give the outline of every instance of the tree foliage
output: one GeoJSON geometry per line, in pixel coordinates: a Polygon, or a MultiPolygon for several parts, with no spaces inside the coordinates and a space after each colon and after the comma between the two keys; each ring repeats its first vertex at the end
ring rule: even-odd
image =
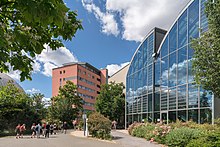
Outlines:
{"type": "Polygon", "coordinates": [[[6,86],[1,86],[0,89],[0,132],[4,130],[14,130],[15,126],[19,123],[24,123],[28,126],[29,126],[34,122],[40,121],[40,119],[41,119],[39,115],[36,111],[32,104],[33,104],[33,100],[31,99],[29,95],[28,95],[22,90],[16,87],[13,82],[9,82],[6,86]]]}
{"type": "Polygon", "coordinates": [[[219,29],[220,23],[220,0],[208,0],[206,4],[206,12],[208,19],[209,30],[201,35],[201,37],[192,41],[192,46],[195,51],[194,53],[193,68],[193,72],[195,75],[195,80],[197,84],[201,85],[204,89],[209,90],[210,90],[215,93],[215,97],[220,98],[220,67],[220,27],[219,29]]]}
{"type": "Polygon", "coordinates": [[[78,29],[82,29],[81,21],[76,19],[77,13],[69,10],[66,6],[63,0],[0,0],[0,37],[1,35],[0,44],[0,72],[8,72],[10,66],[15,70],[21,70],[21,81],[28,79],[32,79],[30,73],[33,69],[32,64],[33,60],[32,59],[44,49],[43,45],[47,44],[54,50],[58,47],[63,47],[62,40],[71,40],[74,35],[78,29]]]}
{"type": "Polygon", "coordinates": [[[39,116],[38,119],[41,120],[46,118],[47,109],[45,107],[45,103],[43,101],[44,95],[40,93],[33,93],[35,94],[31,95],[32,102],[32,106],[35,111],[36,109],[36,112],[38,115],[39,116]]]}
{"type": "Polygon", "coordinates": [[[51,121],[55,120],[59,120],[63,122],[66,121],[70,121],[74,119],[78,116],[80,111],[82,111],[83,100],[77,93],[77,88],[75,84],[74,86],[74,83],[70,81],[67,81],[65,85],[59,89],[59,91],[58,95],[52,98],[53,103],[51,107],[49,109],[49,114],[48,119],[51,121]]]}
{"type": "Polygon", "coordinates": [[[111,82],[110,84],[106,84],[101,86],[101,90],[96,100],[95,107],[96,107],[96,111],[99,112],[106,117],[107,117],[111,120],[116,120],[118,123],[122,122],[125,114],[125,96],[123,92],[124,87],[123,83],[119,83],[111,82]]]}

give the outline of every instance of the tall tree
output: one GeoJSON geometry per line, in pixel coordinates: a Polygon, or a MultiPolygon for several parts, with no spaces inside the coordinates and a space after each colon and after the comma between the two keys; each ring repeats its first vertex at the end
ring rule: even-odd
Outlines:
{"type": "Polygon", "coordinates": [[[44,45],[47,44],[54,50],[59,47],[63,46],[62,40],[71,40],[74,35],[78,29],[82,29],[81,21],[76,19],[77,13],[69,10],[65,4],[63,0],[0,0],[0,37],[1,35],[0,44],[0,72],[8,72],[10,67],[14,70],[21,70],[21,81],[27,79],[31,79],[31,72],[33,69],[32,65],[33,59],[36,55],[41,53],[44,48],[44,45]]]}
{"type": "Polygon", "coordinates": [[[70,81],[67,81],[65,85],[59,89],[59,91],[58,96],[53,97],[52,99],[53,103],[51,107],[49,109],[50,116],[55,119],[61,120],[62,122],[66,121],[70,121],[76,118],[82,110],[83,100],[77,93],[77,88],[75,84],[74,86],[74,83],[70,81]]]}
{"type": "Polygon", "coordinates": [[[116,120],[117,122],[122,124],[124,120],[125,110],[125,96],[123,92],[124,87],[123,83],[118,83],[112,82],[109,84],[105,84],[101,86],[101,90],[96,100],[95,106],[97,111],[104,115],[104,116],[109,118],[111,120],[116,120]]]}
{"type": "Polygon", "coordinates": [[[201,37],[192,41],[192,46],[195,51],[194,53],[193,66],[193,71],[195,75],[195,80],[197,84],[202,86],[205,90],[210,90],[214,93],[215,97],[220,98],[220,67],[220,14],[220,0],[208,0],[206,4],[206,13],[208,18],[208,22],[209,30],[201,35],[201,37]]]}
{"type": "Polygon", "coordinates": [[[37,120],[38,120],[38,115],[36,115],[35,111],[32,107],[31,105],[32,103],[32,99],[20,89],[15,86],[13,82],[9,82],[6,86],[1,86],[0,89],[0,132],[2,128],[3,129],[8,130],[13,130],[17,123],[25,123],[28,125],[29,125],[37,120]]]}
{"type": "Polygon", "coordinates": [[[44,95],[40,93],[33,93],[35,94],[31,95],[32,101],[32,106],[35,111],[36,109],[36,112],[39,117],[38,116],[39,120],[45,119],[46,117],[47,109],[46,111],[45,105],[43,101],[44,95]]]}

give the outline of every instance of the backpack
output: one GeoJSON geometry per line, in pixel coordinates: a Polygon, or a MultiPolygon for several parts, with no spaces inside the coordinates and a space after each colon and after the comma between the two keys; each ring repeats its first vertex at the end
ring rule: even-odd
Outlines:
{"type": "Polygon", "coordinates": [[[39,126],[36,126],[35,129],[35,131],[38,131],[39,126]]]}

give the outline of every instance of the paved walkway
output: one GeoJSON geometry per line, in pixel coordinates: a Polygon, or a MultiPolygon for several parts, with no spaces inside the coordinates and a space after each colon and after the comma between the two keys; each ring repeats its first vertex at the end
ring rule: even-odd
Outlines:
{"type": "Polygon", "coordinates": [[[38,139],[36,138],[30,138],[30,136],[24,136],[24,138],[20,139],[15,139],[15,137],[6,137],[0,138],[0,147],[124,147],[121,145],[117,144],[113,142],[98,141],[94,139],[83,138],[81,137],[76,137],[72,135],[68,134],[60,134],[56,135],[53,135],[48,138],[45,139],[44,137],[38,139]]]}
{"type": "MultiPolygon", "coordinates": [[[[134,137],[133,137],[129,135],[128,134],[127,130],[115,130],[117,131],[112,131],[112,134],[113,138],[112,142],[116,143],[116,146],[120,146],[120,145],[124,147],[160,147],[162,146],[155,143],[150,143],[150,142],[145,140],[145,139],[134,137]]],[[[84,137],[83,131],[76,131],[72,132],[72,135],[80,137],[84,137]]]]}
{"type": "Polygon", "coordinates": [[[32,138],[29,136],[24,136],[24,138],[20,139],[15,139],[15,137],[13,136],[0,138],[0,147],[160,147],[160,145],[152,143],[149,142],[144,139],[133,137],[129,135],[128,136],[127,130],[120,130],[112,131],[112,135],[114,136],[112,141],[105,141],[96,139],[89,137],[84,137],[83,131],[78,131],[68,130],[68,134],[63,134],[53,135],[48,138],[45,139],[44,137],[38,139],[36,138],[32,138]]]}

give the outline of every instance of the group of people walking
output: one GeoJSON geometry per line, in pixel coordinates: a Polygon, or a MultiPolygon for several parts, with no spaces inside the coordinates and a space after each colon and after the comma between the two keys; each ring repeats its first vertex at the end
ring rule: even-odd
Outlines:
{"type": "Polygon", "coordinates": [[[25,126],[25,124],[20,125],[22,124],[18,124],[15,129],[16,135],[17,140],[19,138],[23,138],[23,134],[26,129],[25,126]]]}
{"type": "MultiPolygon", "coordinates": [[[[34,123],[32,124],[31,129],[32,135],[31,133],[31,138],[36,138],[34,137],[40,138],[40,135],[44,136],[45,138],[49,138],[49,134],[57,134],[57,131],[60,130],[66,134],[67,127],[67,123],[65,122],[59,127],[54,123],[55,124],[50,124],[47,122],[48,123],[43,123],[42,126],[39,122],[37,125],[34,123]]],[[[21,125],[19,123],[16,127],[15,132],[16,132],[16,136],[17,140],[19,138],[23,138],[23,134],[26,129],[25,126],[25,124],[21,125]]]]}

